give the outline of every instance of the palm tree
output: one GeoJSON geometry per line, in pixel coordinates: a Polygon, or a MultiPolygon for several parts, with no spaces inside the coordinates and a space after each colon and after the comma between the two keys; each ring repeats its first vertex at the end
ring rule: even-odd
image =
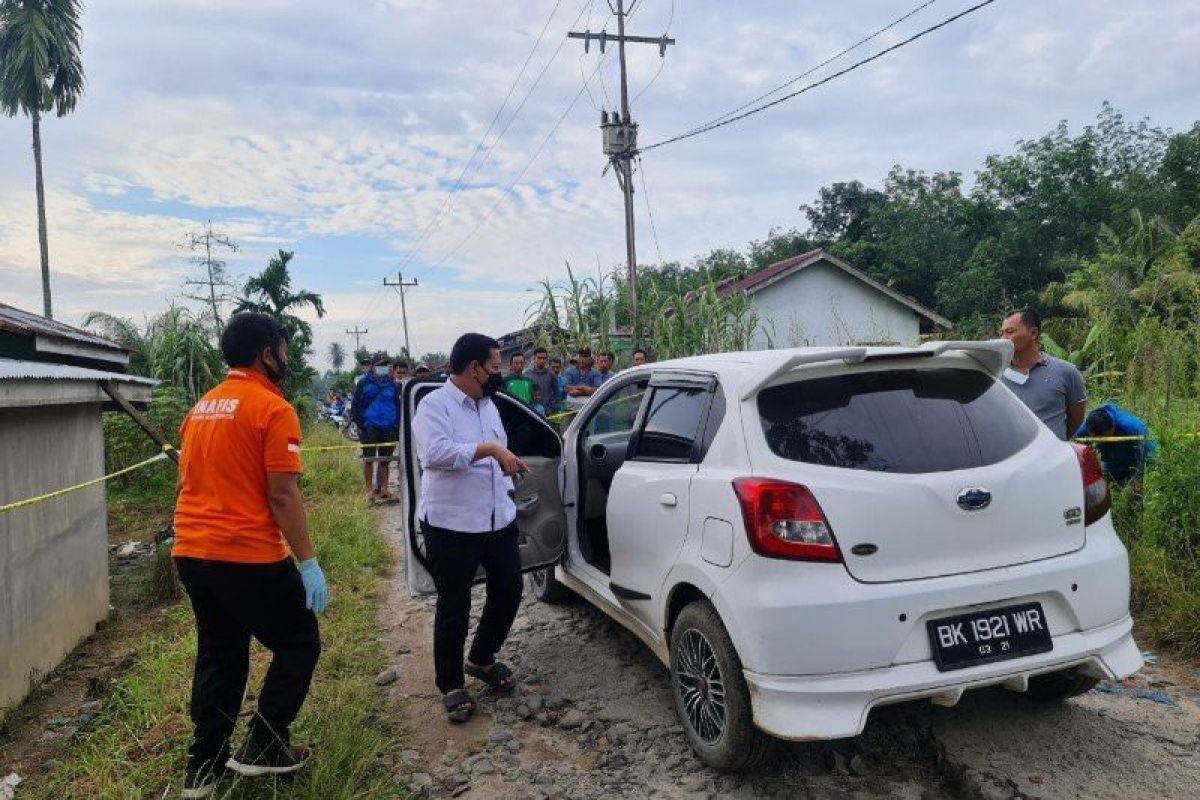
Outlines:
{"type": "Polygon", "coordinates": [[[44,309],[45,317],[52,318],[52,312],[40,125],[42,113],[54,110],[60,118],[73,111],[84,87],[84,74],[80,54],[81,27],[79,22],[81,7],[79,0],[0,0],[0,110],[10,117],[22,112],[31,117],[44,309]]]}
{"type": "Polygon", "coordinates": [[[345,350],[339,342],[333,342],[329,345],[328,352],[328,356],[334,372],[338,373],[342,372],[345,364],[346,354],[345,350]]]}
{"type": "Polygon", "coordinates": [[[266,313],[276,318],[294,339],[300,338],[306,347],[312,342],[312,330],[310,324],[291,313],[310,305],[315,310],[319,319],[325,312],[321,296],[308,290],[292,291],[289,264],[294,256],[294,252],[279,250],[262,273],[247,280],[236,308],[237,312],[249,311],[266,313]]]}

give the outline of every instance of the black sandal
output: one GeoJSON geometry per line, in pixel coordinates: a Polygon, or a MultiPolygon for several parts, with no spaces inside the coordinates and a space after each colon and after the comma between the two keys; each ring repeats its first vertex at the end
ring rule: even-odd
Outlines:
{"type": "Polygon", "coordinates": [[[448,693],[441,699],[448,718],[452,723],[461,723],[466,721],[473,713],[476,707],[475,701],[465,689],[459,689],[448,693]]]}
{"type": "Polygon", "coordinates": [[[491,666],[481,667],[467,662],[464,667],[464,672],[482,681],[498,691],[511,691],[515,685],[512,672],[503,662],[495,661],[491,666]]]}

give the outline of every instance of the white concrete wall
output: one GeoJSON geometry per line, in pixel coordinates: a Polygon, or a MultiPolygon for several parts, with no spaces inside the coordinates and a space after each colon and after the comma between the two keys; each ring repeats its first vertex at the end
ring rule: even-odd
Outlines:
{"type": "MultiPolygon", "coordinates": [[[[107,616],[109,599],[105,489],[101,484],[36,505],[0,514],[0,710],[23,699],[33,681],[53,668],[107,616]]],[[[103,475],[103,439],[99,404],[0,409],[0,505],[103,475]]]]}
{"type": "Polygon", "coordinates": [[[751,295],[759,325],[751,342],[752,349],[861,344],[917,344],[919,337],[919,317],[913,310],[831,264],[821,262],[801,270],[751,295]]]}

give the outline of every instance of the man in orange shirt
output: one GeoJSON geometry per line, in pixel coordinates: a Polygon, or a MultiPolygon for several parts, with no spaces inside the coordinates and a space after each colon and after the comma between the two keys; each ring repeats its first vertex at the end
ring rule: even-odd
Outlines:
{"type": "Polygon", "coordinates": [[[315,613],[324,612],[327,586],[310,539],[300,491],[300,425],[296,413],[279,391],[287,369],[287,333],[270,315],[242,312],[231,317],[221,336],[221,351],[230,369],[226,380],[205,395],[185,418],[181,431],[179,495],[175,512],[173,556],[196,617],[198,640],[190,710],[195,729],[182,797],[209,797],[226,767],[246,777],[299,771],[311,754],[307,748],[291,747],[288,730],[305,700],[321,648],[315,613]],[[274,654],[243,746],[230,757],[230,743],[246,689],[251,636],[274,654]]]}

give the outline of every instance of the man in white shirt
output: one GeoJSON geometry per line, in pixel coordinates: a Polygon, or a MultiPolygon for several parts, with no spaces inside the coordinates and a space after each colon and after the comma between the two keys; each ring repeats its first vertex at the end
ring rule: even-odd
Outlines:
{"type": "Polygon", "coordinates": [[[527,466],[507,448],[507,437],[492,397],[503,385],[497,341],[481,334],[470,333],[459,338],[451,350],[451,377],[422,400],[411,423],[416,453],[423,471],[417,515],[425,541],[428,565],[438,592],[434,623],[434,654],[437,686],[443,694],[443,705],[451,722],[464,722],[475,709],[475,703],[464,687],[464,672],[502,691],[514,687],[512,671],[495,657],[508,635],[520,602],[522,587],[512,475],[528,470],[527,466]],[[464,651],[470,616],[472,582],[480,565],[486,571],[486,602],[464,666],[464,651]]]}

